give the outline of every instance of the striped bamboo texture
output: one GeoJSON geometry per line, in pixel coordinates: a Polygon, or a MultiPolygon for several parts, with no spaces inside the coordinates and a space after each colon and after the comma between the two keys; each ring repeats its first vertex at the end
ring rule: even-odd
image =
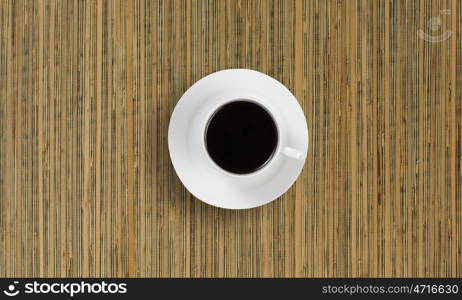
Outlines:
{"type": "Polygon", "coordinates": [[[24,1],[0,0],[0,276],[117,277],[233,277],[442,276],[462,276],[462,36],[462,1],[421,1],[263,1],[64,1],[46,0],[24,1]],[[167,128],[172,109],[188,87],[208,73],[227,68],[250,68],[269,74],[284,83],[296,96],[306,114],[310,135],[309,153],[304,170],[294,186],[284,195],[267,206],[243,211],[222,210],[202,203],[187,192],[172,169],[167,148],[167,128]],[[437,44],[425,41],[417,35],[419,28],[434,35],[450,30],[450,38],[437,44]],[[441,18],[441,30],[433,32],[427,27],[430,17],[441,18]],[[450,14],[441,14],[441,9],[450,9],[450,14]]]}

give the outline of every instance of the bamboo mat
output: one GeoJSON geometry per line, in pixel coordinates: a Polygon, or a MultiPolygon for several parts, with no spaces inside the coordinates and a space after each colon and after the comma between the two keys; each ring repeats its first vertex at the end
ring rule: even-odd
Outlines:
{"type": "Polygon", "coordinates": [[[0,276],[91,276],[190,277],[207,276],[231,277],[418,276],[462,276],[462,88],[461,1],[160,1],[0,1],[0,276]],[[227,68],[249,68],[269,74],[285,84],[295,94],[307,117],[311,145],[304,170],[294,186],[284,196],[261,208],[242,211],[222,210],[202,203],[187,192],[172,169],[167,148],[167,124],[175,104],[188,87],[208,73],[227,68]],[[451,35],[440,42],[429,42],[417,35],[419,30],[435,36],[451,35]]]}

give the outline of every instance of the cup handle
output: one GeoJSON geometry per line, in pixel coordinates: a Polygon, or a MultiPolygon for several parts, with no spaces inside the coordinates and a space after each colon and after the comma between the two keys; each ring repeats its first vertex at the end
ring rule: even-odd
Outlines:
{"type": "Polygon", "coordinates": [[[302,151],[289,147],[285,147],[282,152],[285,156],[295,159],[299,160],[303,160],[303,156],[302,151]]]}

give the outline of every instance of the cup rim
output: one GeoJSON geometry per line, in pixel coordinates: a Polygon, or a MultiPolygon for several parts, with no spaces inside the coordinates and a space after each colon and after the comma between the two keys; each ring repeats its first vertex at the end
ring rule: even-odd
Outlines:
{"type": "Polygon", "coordinates": [[[254,97],[245,96],[241,97],[235,97],[222,101],[211,109],[211,113],[208,114],[206,120],[205,125],[202,129],[203,135],[202,143],[202,147],[206,154],[208,160],[217,170],[226,175],[241,178],[252,176],[257,176],[266,169],[270,166],[276,156],[280,152],[281,146],[281,138],[280,126],[270,108],[269,108],[263,104],[254,97]],[[266,111],[270,116],[276,128],[277,136],[277,144],[269,158],[260,166],[255,170],[249,173],[240,174],[231,172],[219,166],[213,159],[210,155],[206,145],[206,137],[207,131],[209,124],[213,117],[220,109],[229,104],[238,101],[253,103],[257,105],[266,111]]]}

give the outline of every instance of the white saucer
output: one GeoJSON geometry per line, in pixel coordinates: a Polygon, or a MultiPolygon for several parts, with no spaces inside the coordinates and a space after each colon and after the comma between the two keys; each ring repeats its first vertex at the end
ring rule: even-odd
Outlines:
{"type": "Polygon", "coordinates": [[[302,170],[308,149],[308,133],[306,121],[303,111],[295,98],[287,88],[275,79],[260,72],[244,69],[228,69],[211,74],[199,80],[186,91],[177,104],[171,116],[168,132],[168,144],[171,160],[177,175],[188,190],[196,197],[204,202],[214,206],[231,209],[243,209],[257,207],[272,201],[287,191],[294,182],[302,170]],[[247,99],[258,102],[274,112],[273,116],[278,126],[281,142],[290,146],[289,151],[282,155],[283,149],[276,153],[274,158],[258,172],[247,175],[238,175],[229,173],[221,169],[210,159],[204,146],[204,133],[208,119],[216,109],[225,103],[237,99],[247,99]],[[293,148],[298,150],[297,159],[286,156],[293,148]]]}

